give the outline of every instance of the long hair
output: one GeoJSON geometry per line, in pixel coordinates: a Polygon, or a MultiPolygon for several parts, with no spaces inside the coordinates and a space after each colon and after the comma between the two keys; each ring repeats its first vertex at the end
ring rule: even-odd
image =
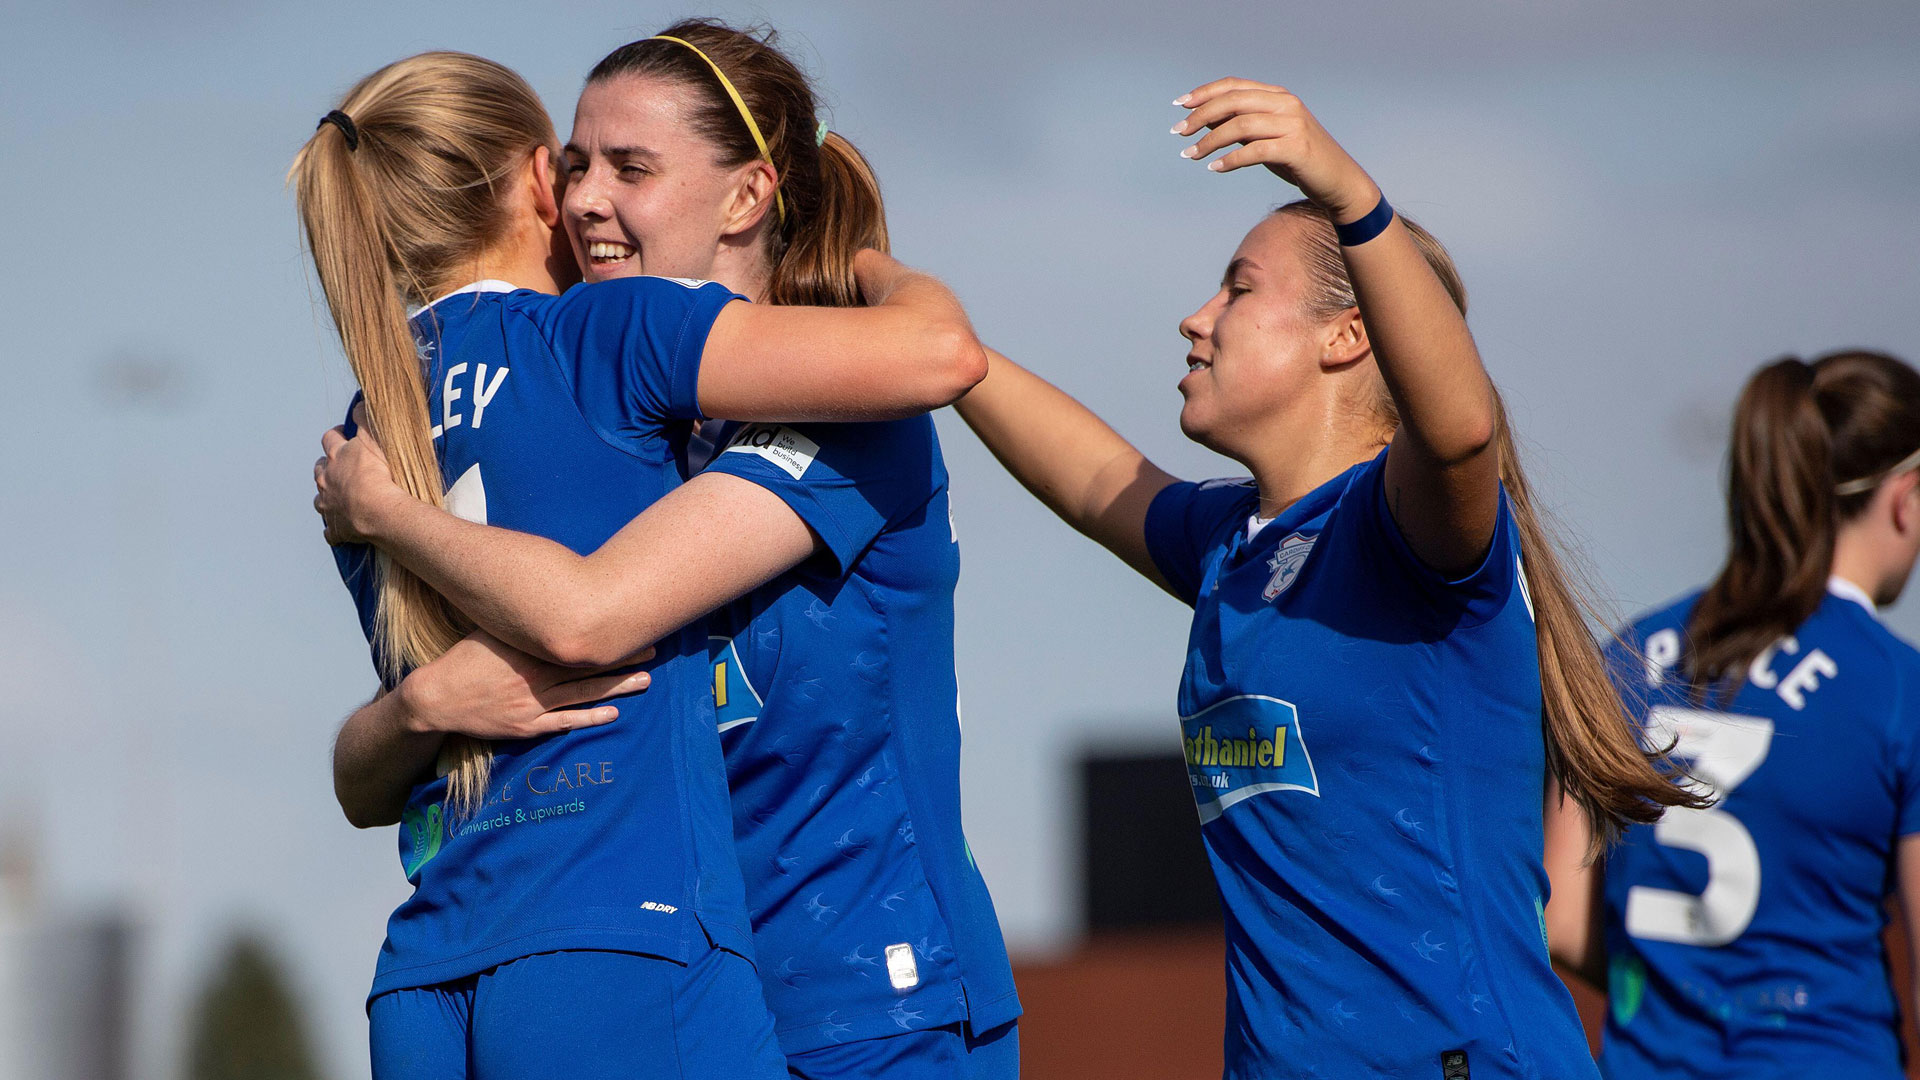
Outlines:
{"type": "MultiPolygon", "coordinates": [[[[463,269],[499,240],[509,222],[500,195],[534,149],[558,142],[540,99],[518,75],[497,63],[467,54],[431,51],[390,64],[356,83],[339,105],[355,130],[355,144],[337,124],[323,123],[296,156],[289,173],[309,249],[348,362],[363,392],[369,425],[379,440],[397,482],[415,497],[440,506],[445,495],[431,436],[424,363],[408,325],[407,304],[422,305],[456,284],[463,269]]],[[[469,621],[415,575],[381,555],[375,562],[379,581],[374,638],[387,684],[443,653],[473,627],[469,621]]],[[[486,743],[454,735],[444,749],[450,809],[458,816],[476,809],[484,799],[492,751],[486,743]]]]}
{"type": "MultiPolygon", "coordinates": [[[[777,34],[771,29],[740,30],[716,20],[695,19],[679,22],[661,32],[694,45],[720,68],[741,95],[765,140],[786,210],[784,220],[775,219],[768,251],[772,269],[767,300],[772,303],[854,307],[862,302],[852,271],[854,255],[864,247],[888,251],[889,243],[880,186],[870,166],[850,141],[834,131],[817,141],[818,102],[808,77],[775,44],[777,34]]],[[[645,38],[615,49],[590,71],[588,85],[631,75],[669,80],[686,88],[697,100],[691,127],[718,149],[722,166],[730,169],[760,158],[760,151],[739,112],[705,60],[680,43],[645,38]]]]}
{"type": "MultiPolygon", "coordinates": [[[[1607,672],[1605,661],[1589,629],[1594,612],[1584,580],[1566,558],[1539,508],[1520,461],[1505,408],[1496,391],[1497,439],[1501,478],[1518,532],[1524,569],[1535,616],[1542,699],[1543,731],[1549,767],[1566,795],[1584,810],[1593,826],[1596,849],[1615,838],[1627,823],[1653,823],[1669,805],[1703,806],[1703,799],[1675,784],[1659,764],[1661,757],[1640,747],[1629,712],[1607,672]]],[[[1301,222],[1302,254],[1308,274],[1308,312],[1324,320],[1358,305],[1332,222],[1323,209],[1304,199],[1281,206],[1274,212],[1301,222]]],[[[1468,307],[1465,287],[1449,255],[1430,232],[1401,215],[1419,250],[1463,315],[1468,307]]],[[[1377,407],[1390,426],[1398,427],[1398,414],[1382,384],[1377,407]]]]}
{"type": "Polygon", "coordinates": [[[1735,408],[1729,457],[1728,514],[1731,544],[1725,565],[1698,601],[1689,619],[1683,669],[1698,700],[1716,685],[1728,699],[1744,684],[1752,659],[1814,614],[1825,593],[1840,525],[1863,512],[1872,498],[1873,486],[1843,494],[1835,489],[1849,481],[1876,479],[1920,447],[1920,374],[1893,356],[1865,351],[1841,351],[1807,362],[1788,357],[1760,368],[1747,383],[1735,408]]]}

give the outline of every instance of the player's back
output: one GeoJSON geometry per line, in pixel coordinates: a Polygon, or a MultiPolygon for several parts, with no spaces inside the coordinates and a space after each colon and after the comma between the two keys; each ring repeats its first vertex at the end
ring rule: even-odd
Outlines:
{"type": "Polygon", "coordinates": [[[1720,796],[1711,809],[1671,809],[1657,825],[1632,827],[1607,860],[1605,878],[1611,1005],[1602,1064],[1609,1077],[1698,1076],[1892,1077],[1902,1075],[1895,1004],[1881,938],[1898,837],[1920,829],[1920,794],[1914,790],[1920,656],[1879,623],[1864,595],[1840,582],[1806,622],[1755,658],[1734,700],[1710,708],[1693,702],[1680,669],[1683,634],[1698,596],[1691,596],[1638,620],[1610,658],[1630,701],[1643,698],[1649,745],[1673,744],[1675,757],[1720,796]]]}
{"type": "MultiPolygon", "coordinates": [[[[600,949],[661,955],[684,963],[711,941],[751,955],[707,679],[705,627],[698,623],[659,641],[648,691],[620,700],[620,722],[544,738],[498,742],[483,807],[460,818],[444,812],[444,778],[414,787],[400,836],[402,861],[416,892],[392,916],[373,992],[456,979],[516,957],[556,949],[600,949]]],[[[718,286],[690,288],[658,278],[577,287],[561,298],[489,284],[445,299],[413,320],[428,381],[428,403],[449,509],[469,519],[548,537],[586,554],[679,483],[678,447],[669,420],[691,412],[704,329],[732,294],[718,286]]],[[[344,567],[367,622],[373,601],[364,557],[344,567]]]]}

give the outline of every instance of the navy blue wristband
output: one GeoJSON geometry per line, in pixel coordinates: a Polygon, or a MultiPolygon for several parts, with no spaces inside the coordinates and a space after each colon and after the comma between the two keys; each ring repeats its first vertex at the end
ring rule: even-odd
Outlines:
{"type": "Polygon", "coordinates": [[[1394,216],[1394,211],[1383,194],[1378,203],[1367,215],[1353,222],[1334,226],[1339,244],[1344,247],[1358,246],[1372,240],[1387,228],[1394,216]]]}

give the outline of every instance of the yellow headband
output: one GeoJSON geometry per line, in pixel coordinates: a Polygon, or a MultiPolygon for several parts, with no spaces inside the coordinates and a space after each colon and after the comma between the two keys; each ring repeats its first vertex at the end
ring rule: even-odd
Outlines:
{"type": "Polygon", "coordinates": [[[747,104],[721,68],[703,51],[689,42],[677,37],[665,35],[656,35],[646,40],[664,40],[682,45],[692,51],[708,64],[738,110],[759,150],[762,159],[775,168],[776,176],[775,199],[779,221],[783,226],[785,221],[784,201],[779,188],[778,169],[771,156],[769,148],[747,104]]]}

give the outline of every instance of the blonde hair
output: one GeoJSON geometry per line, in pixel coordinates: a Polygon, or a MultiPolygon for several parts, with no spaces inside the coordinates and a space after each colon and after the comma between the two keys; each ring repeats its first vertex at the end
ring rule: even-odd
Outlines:
{"type": "MultiPolygon", "coordinates": [[[[1497,439],[1501,478],[1517,529],[1536,621],[1544,735],[1549,766],[1565,795],[1581,807],[1593,825],[1595,850],[1615,838],[1626,824],[1656,822],[1667,806],[1703,806],[1706,801],[1673,783],[1663,755],[1643,750],[1635,736],[1631,717],[1589,629],[1594,611],[1580,577],[1568,564],[1538,508],[1515,447],[1504,403],[1496,391],[1497,439]]],[[[1308,313],[1325,320],[1358,306],[1333,224],[1323,209],[1305,200],[1280,206],[1274,213],[1300,222],[1300,252],[1308,276],[1308,313]]],[[[1463,315],[1467,309],[1466,289],[1447,251],[1429,232],[1401,215],[1416,245],[1463,315]]],[[[1375,407],[1389,426],[1398,428],[1398,412],[1382,381],[1375,407]]]]}
{"type": "MultiPolygon", "coordinates": [[[[358,134],[354,144],[336,123],[323,123],[296,156],[289,172],[311,256],[348,361],[363,393],[368,424],[379,440],[397,483],[417,498],[441,506],[445,489],[430,433],[425,365],[408,324],[407,304],[423,305],[458,283],[461,272],[501,238],[510,222],[500,196],[536,147],[557,145],[554,129],[539,98],[521,77],[496,62],[458,52],[428,52],[395,62],[360,80],[338,105],[358,134]]],[[[445,652],[472,629],[472,623],[415,575],[381,555],[377,556],[378,593],[374,639],[387,685],[445,652]]],[[[484,798],[491,765],[490,743],[450,735],[440,757],[448,768],[447,803],[454,816],[477,810],[484,798]]]]}

